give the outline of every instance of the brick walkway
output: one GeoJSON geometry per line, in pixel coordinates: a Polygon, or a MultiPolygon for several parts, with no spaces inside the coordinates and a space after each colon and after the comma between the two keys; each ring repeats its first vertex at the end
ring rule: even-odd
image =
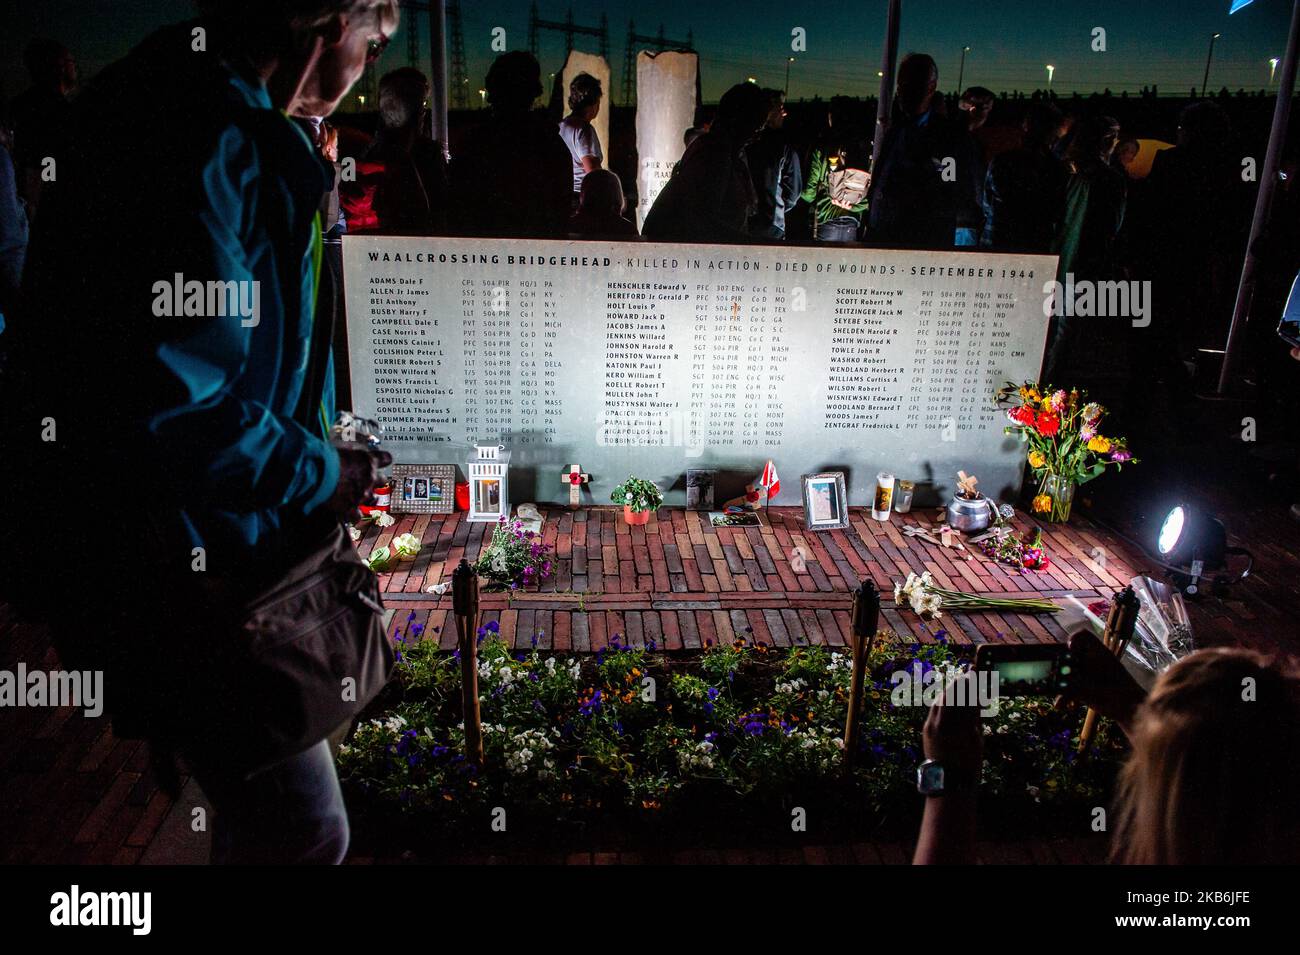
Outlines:
{"type": "MultiPolygon", "coordinates": [[[[536,593],[483,596],[483,618],[498,621],[504,636],[524,644],[540,630],[540,645],[561,650],[596,651],[616,633],[637,645],[652,640],[666,650],[687,652],[751,627],[754,638],[783,646],[803,641],[842,644],[847,633],[851,588],[869,575],[886,595],[883,624],[921,641],[932,640],[934,628],[892,608],[892,585],[909,571],[931,570],[942,583],[970,590],[1101,600],[1144,565],[1120,542],[1080,517],[1045,534],[1054,565],[1046,574],[1020,575],[976,555],[970,562],[902,533],[903,518],[883,525],[854,510],[850,530],[815,534],[803,532],[800,509],[774,508],[762,528],[712,529],[697,512],[663,510],[644,527],[628,527],[617,509],[547,509],[545,540],[557,549],[557,574],[536,593]]],[[[160,791],[149,767],[147,746],[114,737],[106,720],[90,720],[74,709],[0,709],[0,863],[55,862],[137,863],[206,861],[207,837],[191,828],[192,810],[205,802],[191,781],[176,803],[160,791]]],[[[385,599],[399,623],[411,612],[448,646],[455,640],[448,619],[450,599],[425,592],[430,585],[446,579],[461,556],[477,557],[491,525],[471,524],[454,515],[405,517],[388,529],[371,528],[358,545],[362,554],[408,530],[425,542],[420,557],[383,576],[385,599]]],[[[579,851],[565,855],[471,854],[437,861],[608,863],[659,861],[700,862],[906,862],[912,847],[893,843],[862,844],[773,849],[579,851]]],[[[1279,547],[1272,563],[1282,576],[1252,584],[1248,602],[1205,600],[1193,609],[1201,642],[1249,642],[1250,633],[1295,605],[1290,547],[1279,547]]],[[[1065,634],[1049,617],[986,613],[946,616],[941,623],[955,642],[1060,640],[1065,634]]],[[[1056,839],[983,845],[982,857],[989,862],[1101,862],[1106,849],[1098,839],[1056,839]]],[[[20,623],[0,604],[0,669],[58,667],[44,627],[20,623]]],[[[906,522],[933,521],[933,510],[907,516],[906,522]]],[[[357,857],[355,863],[407,861],[357,857]]]]}
{"type": "MultiPolygon", "coordinates": [[[[780,647],[806,642],[842,645],[848,633],[851,593],[862,579],[872,578],[885,597],[882,625],[922,641],[933,641],[937,626],[893,607],[892,588],[910,572],[930,571],[941,585],[961,590],[1058,599],[1074,596],[1087,603],[1107,597],[1142,566],[1119,541],[1078,518],[1070,525],[1047,528],[1044,536],[1053,565],[1045,572],[1020,574],[975,552],[971,559],[903,534],[904,525],[933,522],[935,511],[901,515],[884,524],[855,508],[847,531],[805,532],[800,508],[780,507],[762,515],[763,527],[714,528],[702,512],[665,508],[644,526],[630,527],[616,508],[545,509],[544,541],[556,551],[556,573],[535,592],[484,595],[479,606],[485,620],[497,620],[504,638],[525,644],[539,631],[539,647],[582,652],[599,650],[616,633],[638,647],[651,640],[667,650],[690,650],[752,630],[753,638],[780,647]]],[[[429,586],[446,581],[462,556],[475,561],[490,539],[490,523],[469,523],[459,516],[404,515],[390,528],[371,527],[357,547],[363,556],[402,533],[414,533],[425,546],[418,557],[381,576],[387,604],[399,622],[413,610],[428,633],[439,627],[442,647],[454,647],[449,595],[428,594],[429,586]]],[[[1048,615],[983,613],[945,615],[941,625],[955,643],[1062,641],[1067,635],[1048,615]]]]}

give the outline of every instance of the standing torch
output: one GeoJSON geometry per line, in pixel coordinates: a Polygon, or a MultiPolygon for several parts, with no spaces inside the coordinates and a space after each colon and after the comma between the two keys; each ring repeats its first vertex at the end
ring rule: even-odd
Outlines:
{"type": "MultiPolygon", "coordinates": [[[[1113,598],[1103,637],[1103,642],[1107,649],[1121,659],[1134,633],[1140,607],[1140,601],[1130,585],[1126,587],[1113,598]]],[[[1090,745],[1098,717],[1096,710],[1089,706],[1081,729],[1078,751],[1081,755],[1085,753],[1090,745]]]]}
{"type": "Polygon", "coordinates": [[[880,595],[873,581],[863,580],[853,596],[851,637],[852,645],[852,671],[848,713],[845,728],[845,767],[850,768],[855,760],[858,748],[860,721],[868,655],[877,630],[880,610],[880,595]]]}
{"type": "Polygon", "coordinates": [[[477,642],[476,638],[479,588],[477,571],[463,557],[452,576],[453,611],[456,620],[462,687],[462,709],[464,720],[467,759],[476,766],[482,766],[484,759],[479,698],[477,683],[477,642]]]}

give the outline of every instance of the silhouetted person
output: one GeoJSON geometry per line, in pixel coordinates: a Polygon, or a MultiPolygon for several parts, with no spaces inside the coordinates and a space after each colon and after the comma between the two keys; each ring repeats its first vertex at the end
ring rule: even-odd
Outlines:
{"type": "Polygon", "coordinates": [[[765,126],[756,139],[745,148],[745,159],[751,174],[756,195],[756,208],[749,221],[749,232],[756,238],[782,240],[786,233],[786,217],[798,201],[802,186],[802,179],[799,156],[791,145],[783,128],[786,116],[785,95],[781,90],[765,89],[771,106],[765,126]]]}
{"type": "Polygon", "coordinates": [[[539,64],[528,52],[512,51],[497,57],[487,75],[485,85],[490,113],[486,123],[468,133],[461,149],[453,156],[449,172],[451,188],[451,231],[463,234],[491,236],[560,236],[566,233],[572,206],[572,159],[552,120],[531,107],[542,92],[539,64]]]}
{"type": "Polygon", "coordinates": [[[1023,139],[1020,147],[995,156],[990,163],[983,190],[985,218],[981,244],[991,248],[1048,253],[1064,209],[1066,173],[1062,164],[1052,153],[1061,120],[1060,111],[1049,102],[1031,103],[1022,122],[1023,139]]]}
{"type": "Polygon", "coordinates": [[[1240,154],[1229,153],[1232,133],[1228,116],[1218,104],[1205,99],[1185,107],[1180,116],[1177,145],[1157,153],[1145,185],[1142,205],[1135,210],[1135,252],[1146,254],[1146,269],[1157,289],[1155,320],[1158,338],[1184,359],[1194,358],[1197,347],[1221,348],[1226,338],[1250,222],[1252,187],[1243,182],[1240,154]]]}
{"type": "Polygon", "coordinates": [[[636,238],[638,234],[635,224],[624,217],[626,202],[620,180],[613,171],[602,169],[595,169],[585,174],[577,211],[570,219],[569,230],[571,234],[595,238],[636,238]]]}
{"type": "MultiPolygon", "coordinates": [[[[7,134],[7,124],[0,124],[0,159],[0,336],[3,335],[6,320],[5,315],[16,307],[28,242],[28,220],[23,206],[18,197],[15,170],[11,157],[7,134]]],[[[0,356],[0,377],[4,372],[4,359],[0,356]]],[[[0,353],[4,351],[4,338],[0,337],[0,353]]]]}
{"type": "Polygon", "coordinates": [[[20,197],[26,202],[29,214],[35,216],[43,187],[50,180],[47,170],[57,176],[57,164],[64,152],[70,133],[71,116],[70,97],[77,84],[76,60],[63,44],[54,39],[33,39],[24,50],[23,61],[33,85],[13,100],[11,112],[14,134],[14,160],[20,197]]]}
{"type": "MultiPolygon", "coordinates": [[[[1125,218],[1127,195],[1126,179],[1111,167],[1110,158],[1118,138],[1119,125],[1112,117],[1088,116],[1076,122],[1064,161],[1067,176],[1064,208],[1051,251],[1059,255],[1057,281],[1063,283],[1113,281],[1117,276],[1116,243],[1125,218]]],[[[1054,316],[1051,324],[1042,381],[1062,385],[1068,372],[1078,369],[1080,354],[1076,353],[1084,323],[1092,323],[1099,333],[1103,331],[1094,317],[1063,314],[1054,316]]]]}
{"type": "Polygon", "coordinates": [[[964,118],[956,121],[943,113],[942,97],[936,95],[938,71],[932,58],[924,54],[909,54],[899,65],[894,115],[884,135],[868,197],[868,239],[876,244],[940,249],[975,244],[982,217],[976,198],[978,157],[964,118]]]}
{"type": "Polygon", "coordinates": [[[731,87],[720,99],[716,115],[708,131],[689,146],[673,176],[658,195],[643,224],[642,233],[646,238],[704,242],[748,242],[747,223],[756,203],[752,181],[743,157],[743,149],[758,133],[770,112],[768,98],[756,84],[742,83],[731,87]]]}
{"type": "Polygon", "coordinates": [[[423,73],[413,67],[403,67],[381,77],[378,94],[380,126],[373,141],[360,157],[363,161],[382,164],[382,172],[378,172],[373,205],[378,231],[387,234],[435,234],[445,230],[447,221],[447,178],[442,145],[427,136],[429,112],[425,106],[431,86],[423,73]]]}
{"type": "Polygon", "coordinates": [[[600,81],[586,73],[580,73],[571,81],[568,99],[570,114],[559,123],[559,132],[572,157],[573,165],[573,200],[575,208],[584,177],[590,172],[601,167],[603,160],[603,150],[593,123],[599,113],[603,93],[600,81]]]}

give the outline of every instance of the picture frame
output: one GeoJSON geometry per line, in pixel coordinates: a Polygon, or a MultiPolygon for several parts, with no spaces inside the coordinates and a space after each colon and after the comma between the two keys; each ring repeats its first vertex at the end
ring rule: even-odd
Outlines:
{"type": "Polygon", "coordinates": [[[455,495],[456,469],[454,465],[444,465],[394,464],[391,468],[391,481],[392,493],[390,507],[391,513],[412,513],[449,514],[455,511],[455,495]]]}
{"type": "Polygon", "coordinates": [[[806,529],[812,531],[843,529],[849,527],[849,516],[845,474],[842,470],[805,475],[801,477],[802,493],[806,529]]]}
{"type": "Polygon", "coordinates": [[[686,505],[688,509],[710,511],[714,510],[714,489],[717,471],[713,469],[687,469],[685,481],[686,487],[686,505]]]}

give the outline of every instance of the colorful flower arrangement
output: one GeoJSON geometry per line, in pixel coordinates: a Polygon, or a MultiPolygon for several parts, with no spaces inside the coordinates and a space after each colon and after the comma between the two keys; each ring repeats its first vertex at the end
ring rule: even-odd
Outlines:
{"type": "Polygon", "coordinates": [[[616,504],[622,504],[634,513],[657,510],[663,503],[663,494],[655,483],[629,475],[627,480],[615,488],[611,494],[611,501],[616,504]]]}
{"type": "Polygon", "coordinates": [[[1042,571],[1050,568],[1051,562],[1042,539],[1042,529],[1038,528],[1031,542],[1026,542],[1012,528],[1009,524],[1001,523],[994,530],[994,534],[979,544],[985,555],[998,562],[1022,570],[1035,570],[1042,571]]]}
{"type": "Polygon", "coordinates": [[[550,549],[535,531],[525,529],[522,522],[502,517],[495,526],[489,546],[475,564],[475,568],[481,576],[499,584],[508,585],[512,590],[522,586],[538,584],[550,576],[553,568],[550,549]]]}
{"type": "Polygon", "coordinates": [[[1007,406],[1006,414],[1011,424],[1004,429],[1028,445],[1027,460],[1039,482],[1038,492],[1032,502],[1033,511],[1053,521],[1068,520],[1075,486],[1093,480],[1112,465],[1119,469],[1125,463],[1137,463],[1123,437],[1109,437],[1101,434],[1101,421],[1107,411],[1100,404],[1084,401],[1084,394],[1076,390],[1042,388],[1036,383],[1027,382],[1019,386],[1009,382],[995,396],[998,406],[1007,406]]]}
{"type": "MultiPolygon", "coordinates": [[[[903,675],[959,671],[970,663],[937,632],[932,643],[895,644],[890,633],[875,641],[870,654],[859,750],[851,771],[845,772],[843,738],[851,676],[851,658],[835,648],[808,646],[774,650],[742,635],[732,642],[709,646],[690,663],[661,655],[653,641],[633,648],[614,634],[607,648],[581,656],[538,649],[546,634],[535,635],[529,649],[512,650],[491,621],[478,630],[477,656],[485,755],[483,768],[465,759],[458,652],[439,651],[436,630],[426,640],[411,616],[397,639],[397,678],[341,748],[337,762],[357,824],[401,839],[456,837],[480,829],[492,806],[511,805],[511,832],[524,827],[557,835],[603,825],[624,836],[630,828],[670,824],[674,834],[695,826],[716,836],[722,826],[772,818],[773,808],[815,805],[820,825],[871,828],[887,819],[915,833],[915,766],[922,760],[921,729],[928,710],[896,691],[903,675]]],[[[996,714],[984,720],[985,750],[982,791],[988,797],[982,825],[1002,808],[1020,831],[1035,811],[1081,812],[1109,793],[1122,749],[1119,733],[1105,726],[1089,760],[1075,760],[1080,714],[1057,711],[1048,698],[1002,698],[996,714]]]]}
{"type": "Polygon", "coordinates": [[[954,590],[936,585],[930,570],[918,575],[910,572],[904,584],[895,584],[894,597],[897,606],[908,606],[925,619],[936,619],[942,617],[941,608],[946,607],[964,612],[986,610],[1008,610],[1017,612],[1044,613],[1058,612],[1061,608],[1046,599],[1002,597],[954,590]]]}

